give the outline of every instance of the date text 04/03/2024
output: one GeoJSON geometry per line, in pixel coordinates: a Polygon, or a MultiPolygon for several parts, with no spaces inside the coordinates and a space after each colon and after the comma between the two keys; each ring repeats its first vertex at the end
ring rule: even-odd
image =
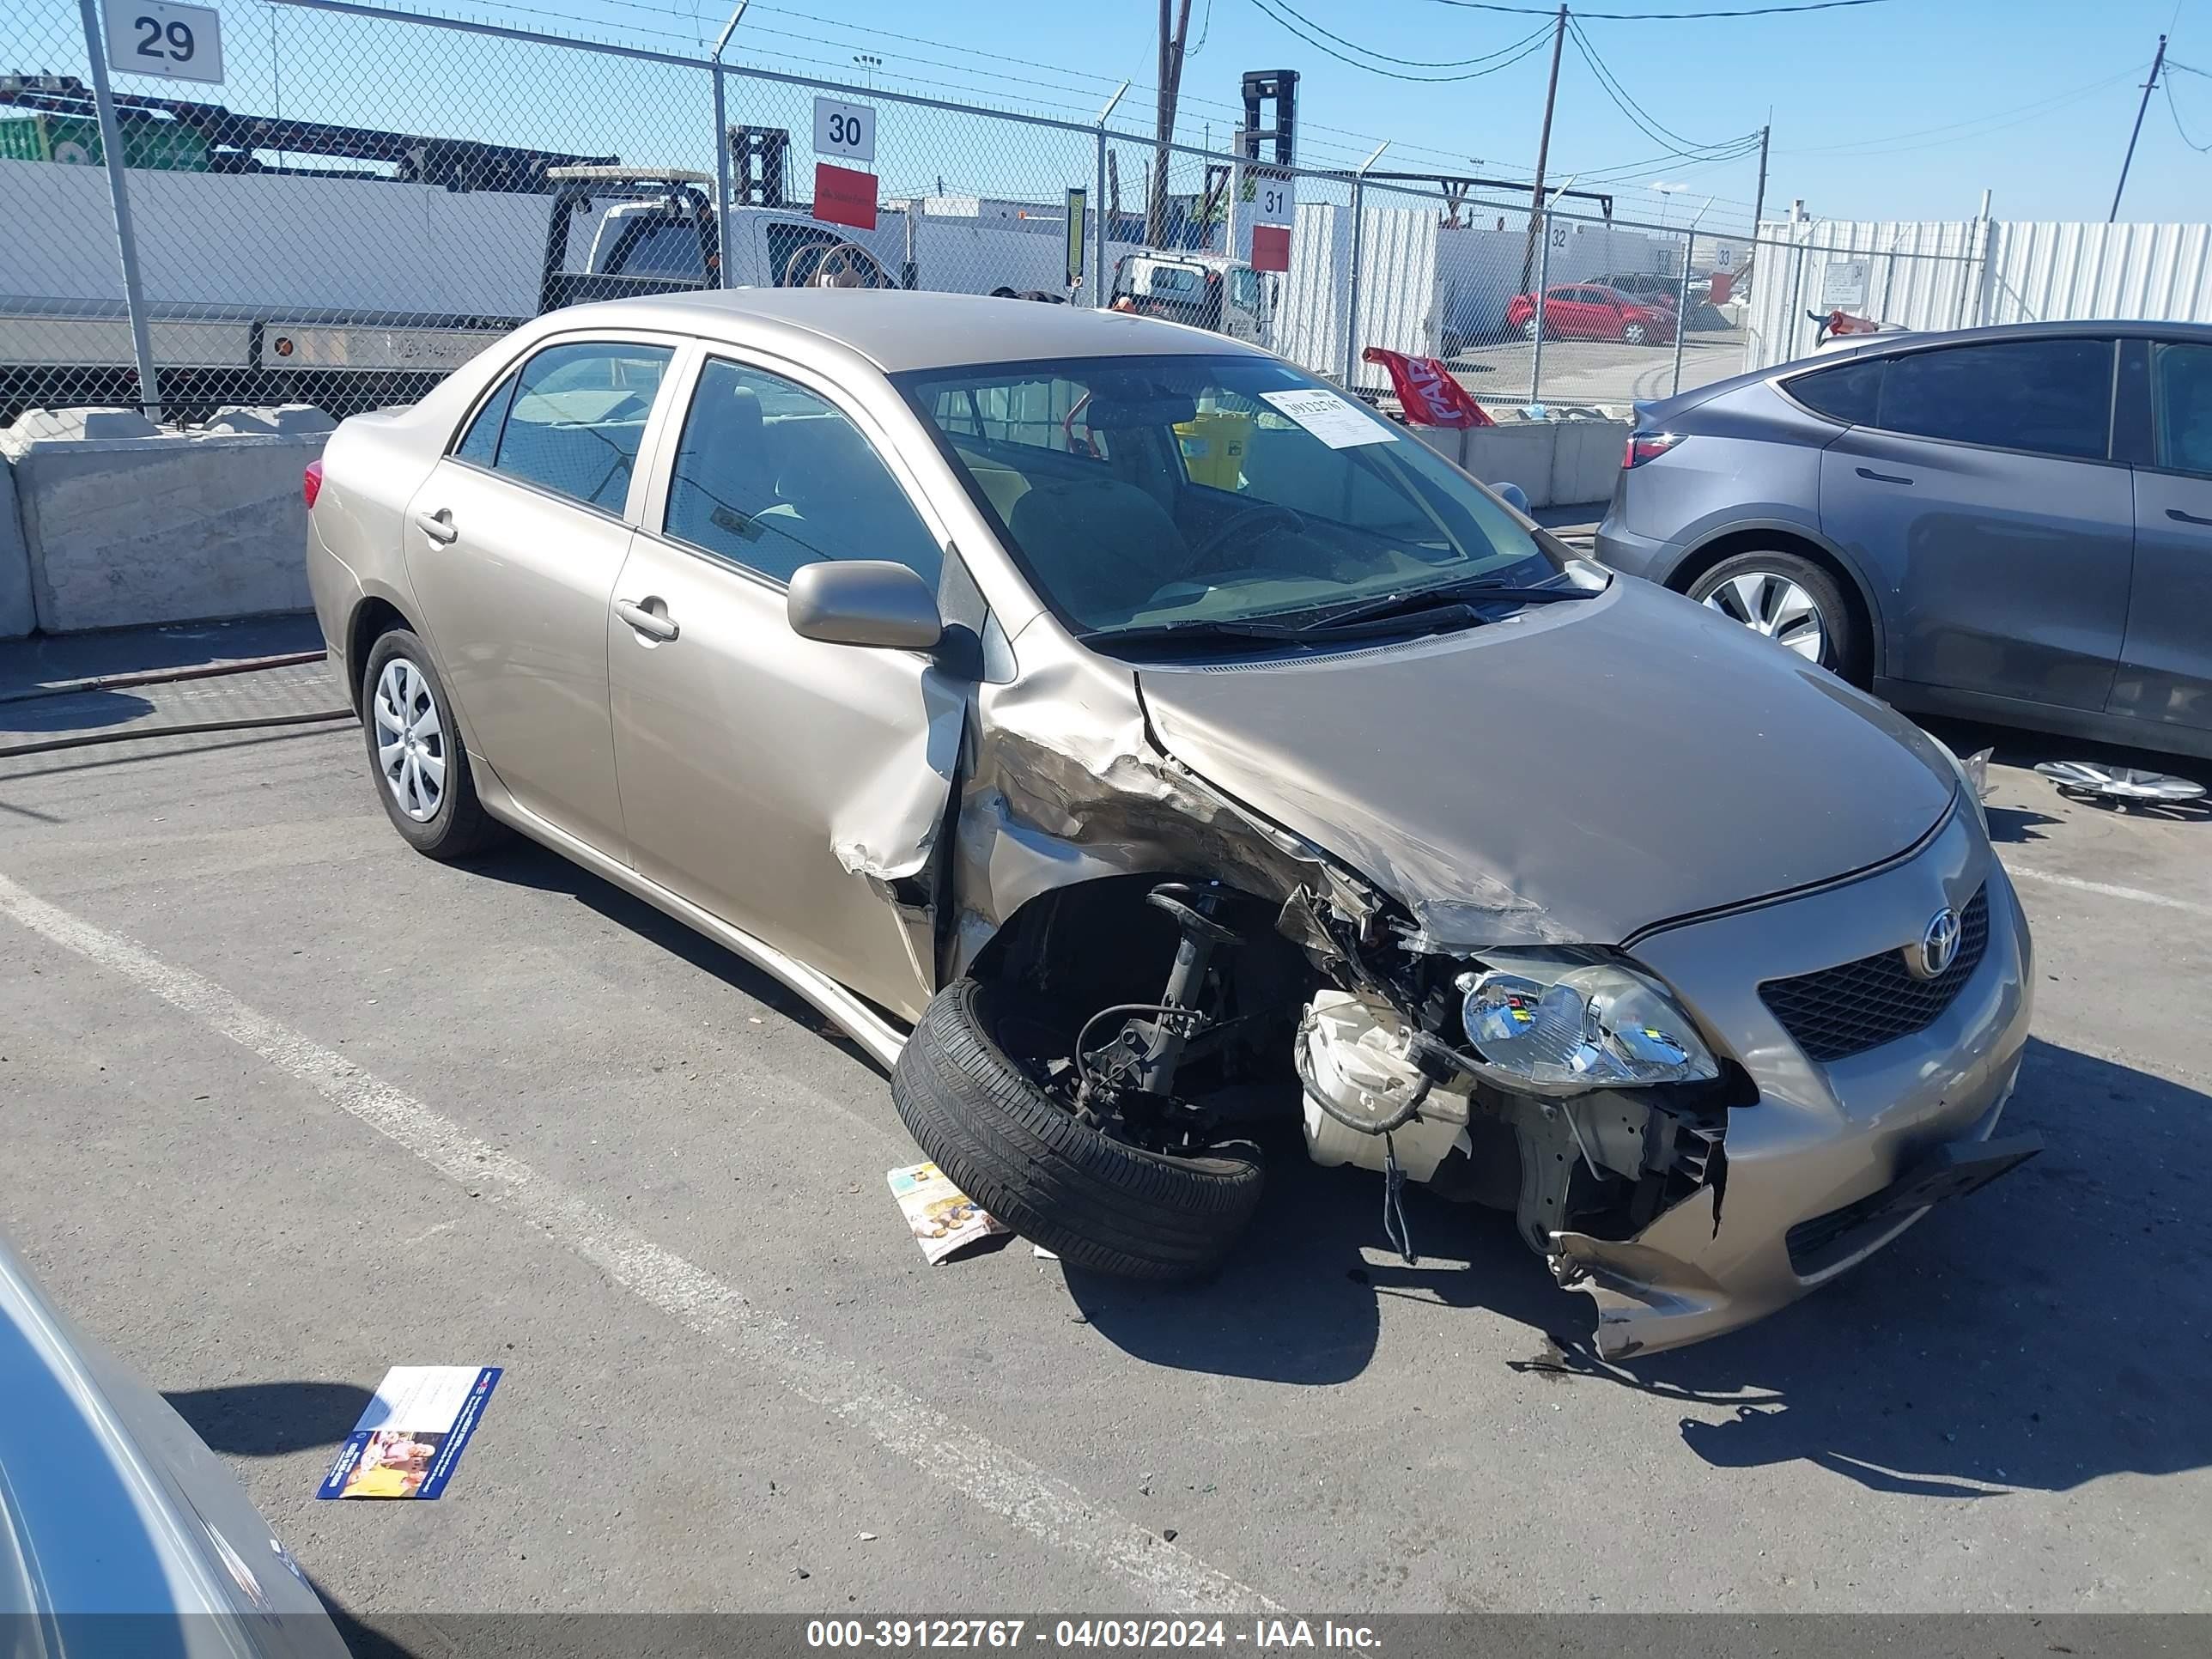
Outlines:
{"type": "Polygon", "coordinates": [[[807,1647],[825,1650],[1015,1649],[1031,1644],[1049,1644],[1056,1649],[1165,1650],[1241,1646],[1255,1653],[1324,1648],[1371,1652],[1375,1638],[1370,1627],[1328,1620],[1266,1619],[1239,1626],[1224,1620],[1116,1618],[1043,1620],[1006,1618],[849,1619],[808,1620],[805,1634],[807,1647]]]}

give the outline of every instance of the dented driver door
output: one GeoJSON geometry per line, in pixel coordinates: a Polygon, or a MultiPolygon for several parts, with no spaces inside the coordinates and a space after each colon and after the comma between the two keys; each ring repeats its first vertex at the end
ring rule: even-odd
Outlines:
{"type": "Polygon", "coordinates": [[[681,423],[671,423],[639,533],[617,584],[607,640],[617,780],[635,866],[642,875],[903,1016],[915,1017],[933,988],[924,876],[948,797],[965,696],[920,653],[830,644],[801,638],[787,624],[786,582],[799,566],[823,558],[898,560],[937,584],[943,545],[855,420],[788,364],[776,369],[702,353],[681,423]]]}

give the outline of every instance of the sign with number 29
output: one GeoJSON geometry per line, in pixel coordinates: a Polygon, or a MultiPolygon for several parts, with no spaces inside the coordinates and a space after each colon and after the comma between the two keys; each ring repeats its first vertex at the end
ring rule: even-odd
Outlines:
{"type": "Polygon", "coordinates": [[[113,72],[217,84],[224,79],[218,13],[212,8],[151,0],[132,4],[131,0],[111,0],[105,9],[106,50],[113,72]]]}

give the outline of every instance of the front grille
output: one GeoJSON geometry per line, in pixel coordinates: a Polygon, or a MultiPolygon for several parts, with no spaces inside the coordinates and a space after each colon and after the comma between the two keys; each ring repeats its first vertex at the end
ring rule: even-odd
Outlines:
{"type": "Polygon", "coordinates": [[[1960,948],[1952,965],[1939,977],[1923,981],[1908,972],[1902,950],[1887,951],[1836,967],[1761,984],[1760,999],[1811,1060],[1827,1063],[1862,1053],[1925,1029],[1945,1011],[1973,974],[1986,950],[1989,926],[1986,888],[1978,891],[1962,913],[1960,948]]]}

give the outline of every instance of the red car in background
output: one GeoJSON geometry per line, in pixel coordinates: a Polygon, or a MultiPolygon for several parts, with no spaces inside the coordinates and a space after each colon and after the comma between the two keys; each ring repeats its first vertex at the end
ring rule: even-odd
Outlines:
{"type": "MultiPolygon", "coordinates": [[[[1652,299],[1632,299],[1614,289],[1594,284],[1563,284],[1545,289],[1542,326],[1547,337],[1620,340],[1630,344],[1673,342],[1677,320],[1672,305],[1652,299]]],[[[1537,333],[1537,304],[1534,294],[1521,294],[1510,300],[1506,311],[1507,326],[1533,340],[1537,333]]]]}

